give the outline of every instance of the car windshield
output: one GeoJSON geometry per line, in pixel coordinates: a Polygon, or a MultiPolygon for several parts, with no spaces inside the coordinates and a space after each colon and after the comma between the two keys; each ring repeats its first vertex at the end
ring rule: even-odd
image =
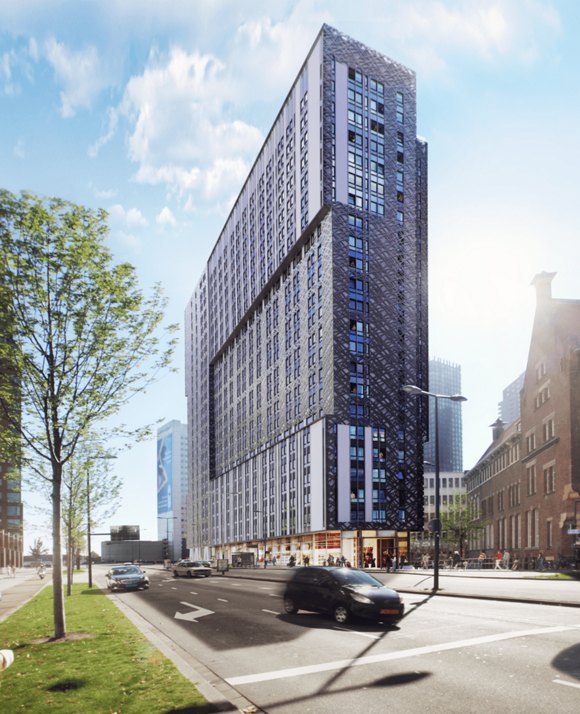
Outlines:
{"type": "Polygon", "coordinates": [[[129,566],[125,567],[115,568],[112,572],[113,575],[140,574],[141,570],[135,566],[129,566]]]}
{"type": "Polygon", "coordinates": [[[383,587],[383,584],[374,577],[363,571],[353,570],[346,568],[342,568],[337,570],[333,571],[333,575],[340,584],[357,587],[363,586],[372,587],[383,587]]]}

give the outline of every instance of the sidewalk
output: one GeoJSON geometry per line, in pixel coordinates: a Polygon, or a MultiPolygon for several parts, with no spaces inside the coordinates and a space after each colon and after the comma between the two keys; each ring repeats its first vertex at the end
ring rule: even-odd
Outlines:
{"type": "Polygon", "coordinates": [[[37,574],[35,568],[22,568],[16,570],[15,577],[8,576],[3,571],[0,575],[0,623],[4,620],[20,607],[30,600],[44,587],[52,582],[51,571],[47,569],[47,575],[42,581],[37,574]]]}

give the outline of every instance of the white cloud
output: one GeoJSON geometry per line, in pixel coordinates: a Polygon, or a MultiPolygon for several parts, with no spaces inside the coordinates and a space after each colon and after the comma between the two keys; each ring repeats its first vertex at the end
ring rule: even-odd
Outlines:
{"type": "Polygon", "coordinates": [[[93,101],[106,84],[103,69],[96,48],[92,46],[77,52],[71,50],[51,36],[45,43],[45,51],[47,59],[54,69],[57,79],[63,87],[60,93],[61,103],[61,113],[63,117],[73,117],[79,108],[89,109],[93,101]]]}
{"type": "Polygon", "coordinates": [[[263,140],[262,132],[237,117],[230,117],[229,103],[238,99],[239,90],[226,71],[224,64],[211,55],[187,52],[174,46],[167,57],[153,51],[148,65],[141,75],[132,77],[127,85],[121,110],[132,126],[129,142],[129,156],[138,166],[135,177],[138,182],[154,184],[166,183],[170,189],[179,192],[200,191],[206,199],[222,196],[243,179],[263,140]]]}
{"type": "Polygon", "coordinates": [[[110,107],[107,112],[107,129],[106,133],[100,136],[95,143],[90,146],[88,150],[88,154],[90,158],[96,158],[100,152],[101,148],[111,141],[116,132],[118,123],[118,112],[115,108],[110,107]]]}
{"type": "Polygon", "coordinates": [[[149,224],[139,209],[135,208],[126,209],[120,204],[115,204],[109,208],[109,213],[112,219],[129,227],[143,227],[149,224]]]}
{"type": "Polygon", "coordinates": [[[174,227],[177,222],[171,210],[166,206],[165,206],[156,217],[157,224],[164,226],[166,225],[174,227]]]}
{"type": "Polygon", "coordinates": [[[24,159],[26,155],[25,150],[25,144],[23,139],[19,138],[14,146],[13,151],[14,156],[20,159],[24,159]]]}
{"type": "Polygon", "coordinates": [[[515,3],[510,0],[458,0],[454,2],[439,0],[420,1],[377,5],[377,25],[390,41],[403,48],[417,72],[425,76],[447,71],[451,57],[460,54],[464,59],[474,58],[486,62],[511,61],[520,64],[529,64],[537,59],[540,53],[540,47],[560,31],[560,19],[556,10],[547,3],[543,3],[538,0],[521,0],[515,3]]]}

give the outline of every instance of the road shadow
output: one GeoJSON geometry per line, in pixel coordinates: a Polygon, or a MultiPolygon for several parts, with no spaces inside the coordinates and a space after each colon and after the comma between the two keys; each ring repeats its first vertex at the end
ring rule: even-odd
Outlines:
{"type": "Polygon", "coordinates": [[[560,652],[552,661],[552,666],[556,669],[580,680],[580,644],[576,644],[560,652]]]}

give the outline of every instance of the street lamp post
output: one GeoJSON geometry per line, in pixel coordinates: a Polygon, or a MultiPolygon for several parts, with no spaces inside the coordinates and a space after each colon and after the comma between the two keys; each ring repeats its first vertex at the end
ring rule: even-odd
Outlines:
{"type": "Polygon", "coordinates": [[[434,398],[435,402],[435,508],[435,518],[433,526],[434,534],[434,566],[433,591],[436,592],[439,588],[439,567],[440,545],[441,528],[440,517],[440,469],[439,446],[439,417],[438,413],[439,401],[443,399],[456,402],[461,402],[466,401],[466,397],[459,394],[452,395],[438,394],[424,390],[414,385],[405,385],[401,388],[407,393],[414,396],[425,396],[434,398]]]}
{"type": "Polygon", "coordinates": [[[92,579],[92,567],[91,544],[91,521],[90,498],[90,484],[89,469],[87,469],[86,474],[87,502],[87,537],[88,559],[88,587],[92,588],[93,584],[92,579]]]}
{"type": "Polygon", "coordinates": [[[165,520],[166,522],[166,536],[168,552],[168,557],[169,555],[169,521],[173,520],[177,520],[178,519],[177,515],[172,517],[157,517],[159,521],[160,520],[165,520]]]}
{"type": "MultiPolygon", "coordinates": [[[[90,490],[90,460],[89,462],[89,466],[86,470],[87,510],[87,540],[88,558],[87,562],[88,568],[88,587],[92,588],[93,584],[92,575],[91,535],[91,513],[90,490]]],[[[116,459],[117,457],[112,454],[105,454],[103,455],[97,455],[92,457],[92,459],[116,459]]],[[[99,533],[95,535],[103,535],[99,533]]]]}

